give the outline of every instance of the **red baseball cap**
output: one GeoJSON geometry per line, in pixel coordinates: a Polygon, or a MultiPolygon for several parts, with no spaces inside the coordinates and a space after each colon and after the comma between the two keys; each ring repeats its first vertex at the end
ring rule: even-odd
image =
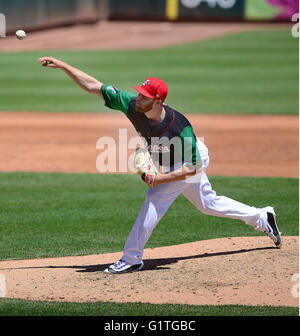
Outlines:
{"type": "Polygon", "coordinates": [[[132,87],[138,91],[138,92],[147,97],[157,99],[163,101],[166,99],[168,92],[168,88],[165,82],[160,79],[153,77],[149,77],[143,82],[141,86],[137,87],[138,86],[134,86],[132,87]]]}

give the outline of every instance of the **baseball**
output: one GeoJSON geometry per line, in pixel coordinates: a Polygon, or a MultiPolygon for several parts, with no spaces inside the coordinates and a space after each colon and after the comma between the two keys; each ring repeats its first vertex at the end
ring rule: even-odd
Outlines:
{"type": "Polygon", "coordinates": [[[26,35],[25,31],[21,30],[17,30],[19,31],[16,31],[16,37],[21,40],[22,38],[23,40],[26,36],[26,35]]]}

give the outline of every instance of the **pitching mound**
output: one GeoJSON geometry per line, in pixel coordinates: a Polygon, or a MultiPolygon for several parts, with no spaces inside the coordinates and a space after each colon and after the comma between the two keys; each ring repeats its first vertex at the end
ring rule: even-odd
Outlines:
{"type": "Polygon", "coordinates": [[[298,299],[293,294],[296,284],[292,276],[298,272],[298,237],[283,237],[284,244],[282,249],[276,249],[268,237],[243,237],[208,240],[174,246],[146,249],[144,256],[145,268],[141,272],[118,275],[106,274],[102,272],[107,266],[121,257],[122,252],[97,255],[13,261],[0,261],[0,272],[6,277],[6,297],[50,301],[85,302],[89,301],[161,303],[203,305],[226,305],[230,304],[247,305],[298,306],[298,299]]]}

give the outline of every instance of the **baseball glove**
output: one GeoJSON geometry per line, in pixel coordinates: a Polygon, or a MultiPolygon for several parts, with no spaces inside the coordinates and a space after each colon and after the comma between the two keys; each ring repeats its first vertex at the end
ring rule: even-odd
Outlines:
{"type": "Polygon", "coordinates": [[[158,172],[158,171],[153,162],[150,154],[146,149],[139,147],[136,150],[134,160],[134,166],[136,170],[137,168],[137,173],[141,178],[149,187],[153,188],[155,179],[158,172]]]}

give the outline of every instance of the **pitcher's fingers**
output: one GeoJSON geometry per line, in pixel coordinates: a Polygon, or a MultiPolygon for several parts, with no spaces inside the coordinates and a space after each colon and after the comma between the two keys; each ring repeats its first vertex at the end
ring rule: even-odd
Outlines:
{"type": "Polygon", "coordinates": [[[38,62],[40,63],[44,61],[52,61],[52,58],[50,57],[40,57],[42,58],[38,58],[38,62]]]}
{"type": "Polygon", "coordinates": [[[37,62],[38,60],[38,63],[44,62],[42,61],[45,61],[45,57],[40,57],[42,58],[38,58],[37,62]]]}

